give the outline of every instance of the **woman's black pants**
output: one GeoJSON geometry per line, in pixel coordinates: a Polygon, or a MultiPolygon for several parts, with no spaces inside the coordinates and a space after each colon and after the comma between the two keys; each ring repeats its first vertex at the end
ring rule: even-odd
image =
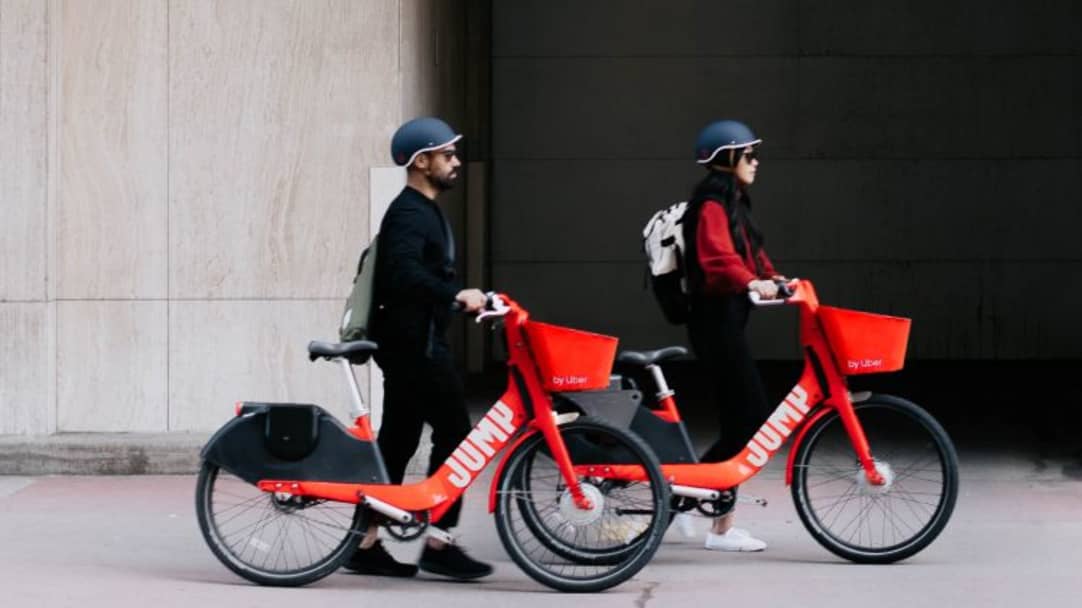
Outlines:
{"type": "Polygon", "coordinates": [[[750,349],[745,332],[751,305],[745,294],[719,297],[702,297],[693,299],[688,327],[689,340],[703,376],[709,383],[718,418],[720,438],[700,457],[702,462],[716,462],[729,459],[740,452],[771,413],[763,385],[750,349]]]}

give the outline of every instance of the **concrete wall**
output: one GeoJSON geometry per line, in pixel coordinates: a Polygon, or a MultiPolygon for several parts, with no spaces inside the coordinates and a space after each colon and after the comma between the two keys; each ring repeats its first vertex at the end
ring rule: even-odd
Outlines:
{"type": "MultiPolygon", "coordinates": [[[[767,234],[769,252],[787,275],[813,278],[825,303],[914,317],[910,357],[934,359],[1082,358],[1082,326],[1070,311],[1082,295],[1082,251],[1076,235],[1082,215],[1082,10],[1075,1],[842,2],[641,0],[530,0],[493,5],[493,269],[495,285],[516,295],[541,318],[614,333],[630,348],[684,341],[682,329],[666,326],[644,285],[639,233],[653,210],[685,197],[702,173],[690,159],[696,131],[709,121],[725,117],[745,119],[765,141],[759,179],[753,190],[757,218],[767,234]]],[[[765,359],[795,357],[792,313],[771,310],[753,321],[757,354],[765,359]]]]}
{"type": "Polygon", "coordinates": [[[0,337],[0,433],[44,433],[74,431],[206,431],[229,418],[234,401],[243,400],[318,402],[344,416],[349,396],[336,368],[307,362],[305,345],[312,338],[333,338],[359,253],[368,238],[369,168],[389,164],[389,137],[405,117],[447,111],[464,93],[449,87],[464,60],[455,53],[464,36],[460,7],[433,0],[99,0],[0,0],[0,337]]]}

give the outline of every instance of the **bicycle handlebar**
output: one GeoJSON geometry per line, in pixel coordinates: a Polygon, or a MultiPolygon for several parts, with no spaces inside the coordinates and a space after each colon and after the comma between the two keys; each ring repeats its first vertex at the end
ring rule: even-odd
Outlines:
{"type": "Polygon", "coordinates": [[[761,307],[784,305],[787,301],[785,298],[776,298],[767,300],[762,298],[758,292],[754,291],[750,291],[748,295],[749,299],[754,306],[761,307]]]}

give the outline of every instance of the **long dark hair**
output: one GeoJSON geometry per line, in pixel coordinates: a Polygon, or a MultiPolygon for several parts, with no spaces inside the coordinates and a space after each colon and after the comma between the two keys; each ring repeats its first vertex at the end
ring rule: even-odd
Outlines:
{"type": "Polygon", "coordinates": [[[745,258],[748,254],[746,244],[743,234],[747,233],[747,243],[751,246],[753,259],[758,267],[758,253],[764,246],[764,236],[754,221],[751,214],[751,200],[745,188],[737,182],[733,173],[711,169],[707,175],[695,186],[690,203],[698,207],[706,200],[713,200],[721,203],[727,214],[732,241],[738,254],[745,258]]]}

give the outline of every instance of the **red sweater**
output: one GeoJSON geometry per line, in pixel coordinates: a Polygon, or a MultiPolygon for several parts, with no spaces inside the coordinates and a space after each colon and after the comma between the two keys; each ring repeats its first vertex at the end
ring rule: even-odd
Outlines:
{"type": "Polygon", "coordinates": [[[763,273],[757,277],[755,264],[751,252],[750,242],[745,231],[743,235],[746,255],[742,258],[734,247],[726,211],[718,201],[708,200],[702,206],[696,233],[696,248],[698,260],[705,277],[704,291],[708,294],[723,295],[745,293],[749,282],[758,278],[767,279],[777,274],[770,260],[763,249],[757,252],[763,273]]]}

